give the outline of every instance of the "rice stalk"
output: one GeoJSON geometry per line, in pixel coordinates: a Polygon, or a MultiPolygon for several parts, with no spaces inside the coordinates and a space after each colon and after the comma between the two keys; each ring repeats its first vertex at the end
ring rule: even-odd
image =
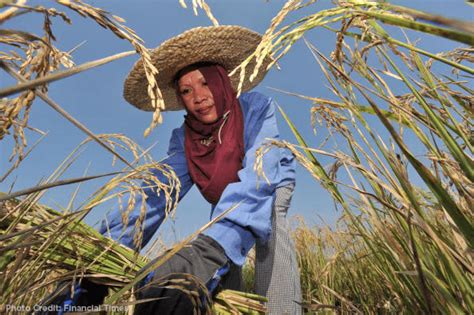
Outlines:
{"type": "MultiPolygon", "coordinates": [[[[18,49],[19,53],[17,51],[3,52],[0,56],[3,61],[8,60],[22,63],[19,67],[19,74],[29,79],[35,76],[42,76],[56,69],[62,65],[68,67],[71,65],[70,56],[60,51],[51,44],[54,39],[50,26],[50,16],[60,16],[67,21],[66,17],[60,13],[54,10],[43,9],[42,11],[45,15],[45,21],[43,27],[45,33],[42,37],[15,30],[6,30],[0,40],[1,43],[18,49]]],[[[13,150],[12,157],[17,156],[17,162],[23,158],[23,149],[27,146],[24,131],[27,125],[31,106],[35,98],[35,94],[31,91],[26,91],[16,98],[1,103],[0,111],[1,115],[0,136],[0,140],[4,137],[12,125],[14,130],[13,135],[15,142],[15,146],[13,150]]],[[[16,16],[17,7],[23,7],[20,2],[12,11],[5,10],[16,14],[7,14],[4,18],[11,18],[16,16]]],[[[45,92],[47,88],[43,86],[41,90],[45,92]]]]}
{"type": "MultiPolygon", "coordinates": [[[[33,95],[38,95],[43,101],[68,120],[78,128],[85,133],[100,145],[119,159],[127,165],[133,169],[133,167],[128,161],[115,151],[100,140],[101,139],[97,136],[85,126],[80,122],[69,114],[56,103],[52,100],[44,93],[39,91],[34,92],[28,91],[33,95]]],[[[24,81],[24,78],[20,75],[16,73],[7,65],[0,60],[0,66],[8,72],[8,73],[21,81],[24,81]]],[[[26,146],[26,143],[23,145],[26,146]]]]}
{"type": "Polygon", "coordinates": [[[42,136],[31,145],[29,149],[16,159],[12,166],[0,177],[0,182],[3,182],[20,164],[23,160],[27,158],[30,153],[40,144],[42,140],[46,137],[47,133],[45,133],[36,129],[33,130],[41,135],[42,136]]]}
{"type": "Polygon", "coordinates": [[[109,30],[119,38],[129,41],[140,55],[143,63],[148,84],[147,92],[151,102],[151,107],[155,109],[153,113],[152,121],[149,127],[144,131],[144,136],[148,136],[153,129],[160,123],[162,122],[162,116],[161,112],[164,108],[164,105],[161,92],[155,78],[159,71],[153,64],[148,49],[142,45],[143,40],[131,29],[124,25],[125,20],[117,16],[111,15],[102,9],[94,7],[79,0],[56,0],[56,2],[76,12],[82,16],[86,16],[97,22],[101,26],[109,30]]]}
{"type": "MultiPolygon", "coordinates": [[[[192,0],[192,7],[193,11],[196,16],[198,15],[198,8],[202,9],[213,24],[214,26],[218,26],[219,24],[218,20],[216,19],[212,13],[210,6],[203,0],[192,0]]],[[[184,8],[186,9],[187,8],[186,1],[184,0],[179,0],[180,5],[184,8]]]]}
{"type": "Polygon", "coordinates": [[[9,199],[16,198],[20,196],[26,195],[51,188],[60,186],[73,184],[90,180],[105,177],[119,174],[119,172],[114,172],[110,173],[91,176],[85,176],[83,177],[64,180],[59,180],[54,182],[36,186],[35,187],[29,188],[14,192],[4,196],[0,196],[0,202],[9,199]]]}
{"type": "Polygon", "coordinates": [[[298,27],[311,20],[317,25],[338,33],[335,49],[330,57],[323,56],[312,44],[306,43],[319,65],[336,100],[285,92],[310,101],[313,129],[318,123],[328,129],[328,138],[316,149],[310,148],[288,116],[280,109],[299,145],[272,140],[259,150],[257,163],[266,152],[275,146],[291,150],[300,164],[325,188],[344,211],[335,230],[320,228],[311,229],[301,223],[295,232],[306,310],[334,309],[339,312],[388,313],[399,312],[456,313],[470,313],[474,308],[472,295],[474,270],[472,251],[473,194],[472,169],[472,91],[464,82],[443,74],[435,75],[431,67],[437,61],[451,66],[454,75],[460,70],[471,74],[473,69],[459,62],[472,62],[472,48],[463,47],[436,55],[416,47],[407,39],[407,43],[394,39],[372,18],[374,11],[387,17],[406,18],[412,27],[448,38],[461,34],[465,40],[471,25],[445,20],[443,27],[453,28],[449,35],[441,28],[425,29],[416,19],[421,18],[434,22],[440,18],[432,16],[428,18],[419,12],[399,9],[395,12],[384,12],[381,2],[354,1],[341,7],[351,10],[335,28],[325,24],[334,11],[326,11],[327,17],[320,12],[302,19],[274,40],[271,52],[285,52],[288,47],[275,45],[298,38],[313,27],[308,22],[306,30],[298,27]],[[319,156],[332,160],[330,168],[323,166],[319,156]],[[330,140],[337,141],[337,150],[326,148],[330,140]],[[397,80],[405,84],[405,90],[389,81],[397,80]],[[408,49],[408,54],[399,51],[396,46],[408,49]],[[419,54],[431,58],[424,62],[419,54]],[[382,126],[373,122],[376,116],[382,126]]]}
{"type": "MultiPolygon", "coordinates": [[[[368,36],[377,38],[377,33],[373,28],[373,22],[377,20],[389,24],[447,38],[471,45],[474,44],[474,36],[472,32],[473,24],[466,22],[453,23],[448,19],[442,20],[446,27],[439,27],[436,23],[440,22],[440,18],[426,13],[391,5],[384,2],[376,2],[361,0],[337,1],[338,5],[333,8],[322,10],[276,29],[291,12],[295,12],[303,7],[314,6],[314,2],[309,2],[304,5],[300,5],[300,1],[289,0],[274,20],[276,22],[271,25],[265,33],[263,38],[253,54],[232,71],[231,75],[239,72],[240,79],[239,92],[246,77],[246,67],[253,58],[258,62],[249,80],[253,79],[258,73],[261,63],[266,58],[270,57],[274,60],[269,64],[268,68],[272,66],[290,50],[291,46],[301,38],[305,32],[317,27],[325,27],[344,20],[349,20],[361,30],[360,36],[364,38],[368,36]],[[420,16],[432,22],[430,25],[416,20],[420,16]]],[[[391,36],[385,36],[384,40],[388,41],[391,36]]]]}
{"type": "MultiPolygon", "coordinates": [[[[7,60],[22,63],[16,77],[23,77],[35,84],[26,86],[18,85],[13,89],[17,91],[38,85],[43,87],[38,91],[43,93],[47,91],[44,85],[52,79],[60,79],[66,74],[70,74],[81,69],[77,68],[58,72],[52,78],[48,75],[63,66],[69,69],[73,64],[69,54],[58,50],[53,45],[55,38],[52,31],[52,17],[59,17],[65,22],[70,24],[71,21],[66,14],[53,8],[47,8],[40,6],[27,6],[25,0],[5,3],[8,8],[2,12],[0,21],[6,21],[20,14],[34,13],[44,15],[44,36],[39,36],[17,30],[3,30],[0,42],[16,49],[8,52],[1,52],[0,59],[4,65],[7,60]]],[[[160,112],[163,107],[161,94],[154,78],[157,71],[150,61],[149,53],[142,43],[141,39],[130,29],[123,25],[124,20],[118,17],[79,1],[58,0],[57,3],[68,8],[84,17],[88,17],[120,38],[130,42],[143,59],[149,85],[148,91],[155,110],[150,127],[146,131],[147,135],[161,120],[160,112]]],[[[23,129],[27,127],[29,112],[36,95],[31,89],[12,99],[8,99],[0,104],[0,139],[9,134],[9,130],[12,126],[14,130],[13,134],[16,144],[12,156],[16,156],[18,161],[23,159],[24,155],[23,149],[27,144],[23,129]]],[[[8,95],[13,92],[7,89],[8,95]]]]}
{"type": "MultiPolygon", "coordinates": [[[[391,37],[379,24],[377,27],[374,27],[374,31],[375,31],[388,42],[395,45],[405,48],[436,60],[446,64],[455,68],[466,72],[470,74],[474,74],[474,69],[470,67],[446,58],[438,54],[431,53],[427,51],[417,47],[412,44],[409,44],[391,37]]],[[[369,34],[359,35],[361,34],[345,31],[344,36],[352,37],[369,43],[374,40],[369,34]]],[[[326,25],[325,28],[333,32],[337,32],[337,30],[326,25]]]]}
{"type": "MultiPolygon", "coordinates": [[[[135,53],[135,51],[128,51],[100,59],[94,61],[88,62],[79,66],[56,72],[49,74],[33,80],[22,82],[13,86],[4,88],[0,90],[0,97],[4,97],[27,90],[59,80],[63,79],[68,77],[82,72],[108,63],[119,59],[125,57],[129,56],[135,53]]],[[[7,66],[3,61],[0,65],[2,68],[6,68],[7,66]]]]}
{"type": "MultiPolygon", "coordinates": [[[[15,233],[10,233],[1,239],[2,247],[2,259],[0,263],[0,271],[8,284],[2,294],[2,305],[20,303],[31,305],[38,303],[43,295],[48,293],[47,287],[59,281],[72,280],[79,276],[87,278],[99,284],[106,284],[113,287],[113,292],[105,303],[109,305],[124,305],[124,298],[131,293],[122,288],[137,284],[138,273],[149,261],[135,252],[101,235],[97,231],[81,222],[82,216],[87,209],[63,215],[49,208],[35,204],[32,209],[16,226],[15,233]],[[38,263],[22,265],[20,270],[14,264],[14,258],[19,256],[22,248],[28,248],[27,257],[22,257],[23,263],[28,262],[28,257],[35,258],[41,255],[46,255],[47,259],[41,267],[45,270],[50,270],[49,275],[39,274],[33,278],[29,277],[27,282],[21,281],[24,277],[19,278],[12,276],[12,272],[25,274],[29,267],[37,267],[38,263]],[[62,232],[68,237],[53,238],[51,246],[44,248],[43,244],[56,234],[58,229],[66,229],[62,232]],[[27,302],[27,295],[34,296],[33,300],[27,302]],[[9,245],[5,246],[10,239],[9,245]]],[[[213,301],[213,308],[220,310],[223,314],[227,314],[229,307],[237,309],[243,314],[263,314],[265,310],[264,304],[265,298],[250,294],[225,290],[219,293],[213,301]]],[[[14,198],[1,202],[2,217],[8,213],[8,221],[3,220],[1,226],[3,233],[5,227],[10,224],[15,216],[19,213],[18,209],[22,203],[14,198]]],[[[178,279],[159,284],[167,287],[185,290],[190,281],[197,281],[191,278],[182,280],[178,279]]],[[[176,245],[170,252],[176,251],[186,245],[185,243],[176,245]]],[[[199,298],[195,302],[198,307],[201,302],[199,298]]],[[[194,296],[194,292],[187,292],[190,296],[194,296]]]]}
{"type": "MultiPolygon", "coordinates": [[[[334,199],[336,208],[343,208],[342,216],[335,227],[309,228],[302,222],[294,232],[305,300],[303,305],[307,311],[330,310],[334,312],[389,313],[421,312],[432,313],[474,313],[472,235],[474,185],[472,179],[472,93],[468,79],[436,73],[436,61],[451,66],[453,76],[462,71],[472,75],[472,68],[465,64],[474,61],[472,47],[461,47],[453,51],[435,54],[392,37],[381,25],[390,24],[464,42],[472,42],[472,23],[466,23],[384,3],[361,1],[339,1],[334,8],[320,11],[291,23],[283,24],[297,10],[315,5],[315,1],[288,1],[272,22],[254,56],[258,60],[256,69],[247,69],[248,60],[236,69],[242,77],[249,73],[253,77],[264,59],[271,54],[274,63],[289,52],[293,44],[304,36],[305,32],[320,26],[337,33],[333,52],[328,58],[308,44],[326,79],[334,99],[300,95],[310,102],[313,128],[322,125],[329,130],[327,138],[317,149],[311,148],[287,115],[281,111],[299,145],[273,140],[258,151],[256,170],[264,178],[262,156],[275,146],[287,148],[334,199]],[[336,149],[328,148],[331,141],[337,142],[336,149]],[[404,87],[392,84],[393,80],[404,83],[404,87]],[[332,161],[328,168],[322,161],[332,161]]],[[[149,185],[167,191],[168,201],[179,191],[179,184],[169,177],[168,183],[157,183],[147,169],[161,166],[151,162],[143,166],[136,166],[113,179],[78,207],[62,215],[39,205],[39,199],[45,191],[32,192],[23,200],[8,199],[2,202],[0,263],[2,302],[35,304],[58,280],[67,279],[74,282],[83,276],[113,286],[108,302],[133,306],[131,289],[149,270],[135,276],[143,262],[138,254],[107,240],[79,221],[95,206],[128,193],[131,201],[123,206],[124,224],[137,196],[149,185]],[[145,179],[145,188],[137,183],[145,179]]],[[[70,56],[54,49],[50,17],[58,16],[67,21],[65,14],[51,9],[31,7],[18,2],[16,6],[10,7],[6,19],[29,12],[45,15],[46,36],[41,36],[13,30],[2,31],[1,43],[22,48],[25,55],[0,53],[0,60],[21,64],[19,72],[30,81],[71,65],[70,56]]],[[[3,136],[13,128],[18,154],[24,156],[25,136],[23,132],[35,94],[25,91],[15,98],[1,101],[0,110],[3,136]]],[[[93,19],[120,36],[122,21],[78,1],[60,1],[78,13],[93,19]]],[[[252,311],[246,308],[250,305],[263,313],[259,297],[222,295],[221,304],[214,304],[214,311],[229,314],[252,311]]],[[[38,188],[52,186],[77,157],[79,148],[38,188]]],[[[125,140],[121,143],[99,136],[106,145],[114,150],[130,147],[135,160],[143,152],[125,140]]],[[[164,285],[176,288],[190,284],[192,279],[187,277],[164,285]]],[[[140,220],[137,221],[135,244],[140,245],[140,220]]],[[[170,204],[166,212],[171,214],[176,204],[170,204]]],[[[195,12],[199,4],[206,2],[192,1],[195,12]]],[[[46,86],[38,86],[37,91],[46,92],[46,86]]],[[[177,251],[185,242],[170,251],[177,251]]],[[[187,290],[190,296],[198,294],[187,290]]]]}
{"type": "MultiPolygon", "coordinates": [[[[445,190],[439,180],[410,152],[393,127],[379,110],[376,104],[363,90],[359,88],[359,84],[344,75],[344,78],[350,80],[351,83],[359,89],[359,91],[369,103],[392,136],[392,138],[398,145],[415,169],[435,195],[443,206],[445,210],[449,212],[451,216],[467,239],[472,248],[474,245],[474,230],[472,225],[459,208],[457,204],[445,190]]],[[[428,105],[415,89],[408,83],[407,84],[418,99],[427,113],[430,120],[445,139],[445,142],[452,151],[454,157],[456,158],[458,154],[461,161],[457,161],[471,182],[472,180],[469,175],[472,171],[471,165],[464,165],[473,163],[465,155],[451,136],[446,131],[440,120],[434,113],[428,105]]],[[[407,186],[405,190],[413,205],[418,208],[415,196],[411,194],[411,190],[407,186]]],[[[338,68],[326,58],[325,60],[333,69],[337,69],[338,73],[343,74],[338,68]]],[[[403,74],[396,68],[398,74],[404,78],[403,74]]],[[[405,182],[401,179],[399,183],[403,186],[405,182]]],[[[389,58],[384,52],[383,55],[389,58]]],[[[391,61],[392,66],[395,65],[391,61]]]]}
{"type": "Polygon", "coordinates": [[[149,266],[146,270],[142,270],[140,274],[138,274],[134,280],[125,286],[119,291],[107,299],[105,303],[112,303],[118,299],[123,293],[130,289],[140,281],[144,279],[150,272],[157,268],[175,254],[186,245],[200,233],[206,230],[210,226],[224,217],[230,212],[237,208],[241,202],[239,202],[219,215],[181,242],[175,245],[172,249],[167,252],[158,260],[153,264],[149,266]]]}
{"type": "Polygon", "coordinates": [[[414,21],[405,17],[407,16],[396,16],[392,14],[381,13],[370,11],[354,11],[357,13],[372,17],[386,24],[393,25],[414,30],[419,31],[433,35],[436,35],[469,45],[474,45],[474,37],[472,33],[468,33],[465,31],[461,31],[450,29],[438,27],[431,24],[420,22],[414,21]]]}
{"type": "MultiPolygon", "coordinates": [[[[311,46],[335,96],[341,99],[336,101],[300,95],[317,106],[312,112],[330,131],[329,139],[338,137],[338,147],[341,151],[345,140],[344,152],[309,148],[287,115],[282,112],[300,145],[295,145],[282,141],[271,141],[257,153],[264,154],[273,146],[289,148],[299,161],[319,182],[330,181],[337,189],[345,202],[344,212],[335,231],[319,229],[314,231],[302,225],[295,232],[306,302],[305,307],[310,310],[332,307],[340,311],[372,313],[383,312],[397,312],[470,313],[474,308],[472,296],[474,269],[472,257],[472,190],[474,186],[466,168],[462,168],[455,150],[450,150],[449,143],[467,157],[471,152],[468,131],[470,110],[459,101],[469,96],[457,89],[453,79],[443,82],[433,76],[415,52],[405,55],[393,54],[401,64],[410,65],[417,89],[409,87],[408,76],[380,44],[362,47],[341,42],[340,51],[328,58],[311,46]],[[372,50],[372,56],[378,54],[392,66],[398,79],[405,83],[409,92],[401,97],[374,67],[360,56],[372,50]],[[322,165],[317,156],[333,158],[333,166],[325,179],[315,167],[322,165]],[[410,136],[423,145],[424,153],[415,155],[409,147],[414,143],[405,139],[410,136]],[[369,116],[375,115],[385,128],[374,130],[373,121],[369,116]],[[422,182],[418,188],[411,179],[417,172],[422,182]],[[364,100],[372,110],[364,110],[364,100]],[[346,176],[338,176],[343,169],[346,176]]],[[[322,184],[333,195],[331,186],[322,184]]]]}

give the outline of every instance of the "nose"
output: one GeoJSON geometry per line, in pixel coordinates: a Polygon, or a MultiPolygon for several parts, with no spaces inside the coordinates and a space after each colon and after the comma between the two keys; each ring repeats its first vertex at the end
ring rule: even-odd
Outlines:
{"type": "Polygon", "coordinates": [[[196,103],[200,103],[206,99],[207,97],[205,89],[201,87],[199,87],[194,89],[194,102],[196,103]]]}

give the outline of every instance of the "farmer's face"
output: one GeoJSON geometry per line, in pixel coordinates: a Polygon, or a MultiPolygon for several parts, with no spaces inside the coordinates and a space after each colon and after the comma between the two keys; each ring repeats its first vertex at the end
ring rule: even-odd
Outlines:
{"type": "Polygon", "coordinates": [[[180,77],[178,81],[178,92],[188,112],[189,112],[197,119],[203,123],[208,124],[217,121],[218,117],[212,92],[211,92],[203,75],[199,70],[193,70],[180,77]]]}

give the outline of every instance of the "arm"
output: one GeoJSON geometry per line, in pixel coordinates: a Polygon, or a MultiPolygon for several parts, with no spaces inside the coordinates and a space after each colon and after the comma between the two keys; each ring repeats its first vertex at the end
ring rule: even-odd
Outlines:
{"type": "Polygon", "coordinates": [[[271,213],[275,189],[282,181],[288,179],[288,173],[294,181],[294,168],[283,170],[285,161],[291,166],[293,159],[284,153],[283,149],[276,148],[269,151],[263,158],[263,168],[269,184],[263,178],[259,178],[253,168],[256,150],[263,144],[266,138],[279,138],[275,114],[275,109],[271,99],[255,93],[249,99],[250,109],[245,120],[247,130],[246,135],[246,151],[243,163],[243,167],[238,173],[240,181],[228,185],[224,191],[218,203],[214,209],[212,217],[217,216],[242,200],[241,204],[224,218],[214,224],[204,233],[218,242],[224,249],[228,257],[236,264],[242,265],[248,252],[254,244],[257,238],[267,241],[271,232],[271,213]]]}
{"type": "MultiPolygon", "coordinates": [[[[102,222],[99,232],[103,234],[110,232],[109,236],[113,239],[128,247],[136,249],[133,243],[133,239],[135,232],[135,224],[140,216],[140,211],[143,202],[142,198],[139,194],[136,198],[134,209],[128,216],[128,223],[125,227],[122,220],[122,213],[117,205],[113,211],[107,215],[107,219],[102,222]]],[[[168,152],[168,157],[161,162],[168,165],[174,170],[180,181],[181,185],[181,189],[178,199],[180,200],[189,190],[193,184],[188,172],[184,150],[184,135],[182,127],[173,131],[170,141],[168,152]]],[[[164,220],[165,216],[165,199],[164,194],[156,194],[156,188],[146,187],[144,190],[147,196],[145,203],[146,211],[146,216],[143,222],[143,236],[140,248],[144,247],[149,241],[164,220]]],[[[159,180],[166,184],[168,183],[167,178],[159,171],[155,169],[151,171],[157,176],[159,180]]],[[[125,200],[126,205],[129,200],[125,200]]]]}

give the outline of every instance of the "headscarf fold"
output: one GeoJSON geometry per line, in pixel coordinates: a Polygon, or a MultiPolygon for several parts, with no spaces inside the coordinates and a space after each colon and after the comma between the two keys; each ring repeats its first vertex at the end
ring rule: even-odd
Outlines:
{"type": "Polygon", "coordinates": [[[215,205],[219,200],[226,186],[231,183],[239,181],[237,173],[242,167],[242,163],[244,156],[243,127],[243,116],[240,105],[225,69],[219,65],[207,65],[197,68],[203,75],[213,96],[218,118],[216,122],[209,124],[205,124],[198,120],[189,111],[185,117],[185,152],[189,172],[192,179],[206,200],[215,205]]]}

